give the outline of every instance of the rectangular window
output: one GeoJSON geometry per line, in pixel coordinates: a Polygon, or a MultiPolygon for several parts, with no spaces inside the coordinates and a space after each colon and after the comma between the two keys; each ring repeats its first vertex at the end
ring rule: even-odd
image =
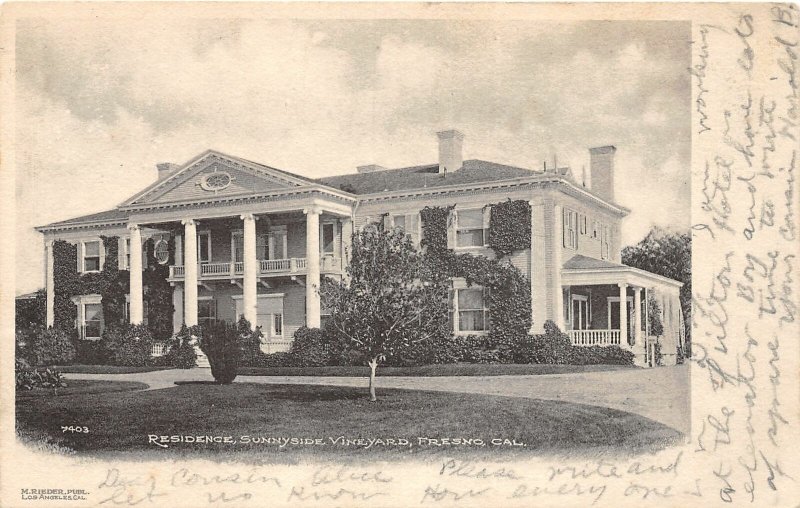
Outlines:
{"type": "Polygon", "coordinates": [[[101,267],[101,253],[100,251],[101,247],[99,241],[83,242],[83,262],[82,267],[84,272],[100,271],[101,267]]]}
{"type": "Polygon", "coordinates": [[[205,299],[198,299],[198,322],[201,326],[213,324],[216,322],[217,314],[216,301],[211,298],[205,299]]]}
{"type": "Polygon", "coordinates": [[[457,240],[456,245],[459,247],[481,247],[485,245],[484,224],[483,210],[478,209],[474,210],[459,210],[457,213],[457,240]]]}
{"type": "Polygon", "coordinates": [[[243,262],[244,246],[243,233],[240,231],[235,231],[231,233],[232,235],[232,258],[235,262],[239,263],[243,262]]]}
{"type": "Polygon", "coordinates": [[[269,244],[268,235],[263,233],[257,235],[256,240],[256,250],[257,254],[256,256],[258,260],[265,260],[269,259],[269,244]]]}
{"type": "Polygon", "coordinates": [[[564,208],[563,213],[563,244],[565,248],[578,249],[578,213],[567,208],[564,208]]]}
{"type": "Polygon", "coordinates": [[[610,227],[606,225],[602,225],[601,250],[601,259],[610,259],[610,246],[611,236],[610,227]]]}
{"type": "Polygon", "coordinates": [[[198,260],[201,263],[211,263],[211,235],[209,231],[205,231],[197,234],[197,238],[198,260]]]}
{"type": "Polygon", "coordinates": [[[454,290],[455,296],[451,301],[452,310],[457,318],[458,323],[456,332],[481,332],[488,331],[488,326],[489,322],[488,317],[489,311],[487,307],[488,302],[487,291],[483,287],[473,287],[457,289],[454,290]]]}
{"type": "Polygon", "coordinates": [[[102,338],[103,324],[103,320],[102,305],[99,303],[86,303],[84,306],[83,339],[87,339],[96,340],[102,338]]]}
{"type": "Polygon", "coordinates": [[[593,219],[592,224],[592,235],[591,233],[592,238],[597,239],[599,238],[599,232],[598,221],[593,219]]]}
{"type": "Polygon", "coordinates": [[[129,269],[130,267],[130,259],[131,245],[130,238],[126,238],[125,241],[125,260],[123,269],[129,269]]]}
{"type": "Polygon", "coordinates": [[[335,224],[331,223],[323,223],[322,226],[322,253],[331,255],[334,254],[335,224]]]}
{"type": "Polygon", "coordinates": [[[271,336],[283,336],[282,321],[282,313],[273,314],[271,336]]]}
{"type": "Polygon", "coordinates": [[[268,237],[268,259],[286,259],[288,256],[287,233],[286,226],[277,226],[270,229],[268,237]]]}

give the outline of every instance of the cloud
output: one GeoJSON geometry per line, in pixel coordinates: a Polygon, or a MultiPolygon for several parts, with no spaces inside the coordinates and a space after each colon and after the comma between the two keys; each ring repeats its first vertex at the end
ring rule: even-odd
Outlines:
{"type": "Polygon", "coordinates": [[[689,136],[688,24],[608,22],[560,24],[529,21],[341,20],[173,19],[53,21],[23,20],[17,27],[17,180],[19,291],[35,289],[41,282],[40,241],[32,226],[113,207],[155,179],[156,162],[184,162],[209,147],[313,177],[352,171],[359,164],[402,166],[434,162],[437,154],[434,132],[452,126],[466,132],[465,156],[536,168],[555,156],[578,175],[588,162],[588,147],[614,143],[618,148],[619,197],[634,209],[623,230],[632,239],[652,223],[668,224],[688,215],[688,190],[689,136]],[[642,195],[623,192],[639,179],[642,183],[642,195]],[[52,207],[36,206],[40,202],[59,203],[52,207]]]}

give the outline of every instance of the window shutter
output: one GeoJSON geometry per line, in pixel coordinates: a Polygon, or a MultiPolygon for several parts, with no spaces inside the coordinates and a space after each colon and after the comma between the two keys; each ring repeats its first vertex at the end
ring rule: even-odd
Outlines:
{"type": "Polygon", "coordinates": [[[491,206],[485,206],[483,209],[483,226],[484,232],[483,234],[484,246],[489,246],[489,233],[491,214],[491,206]]]}
{"type": "Polygon", "coordinates": [[[568,213],[569,213],[567,209],[563,209],[562,218],[562,239],[563,247],[568,247],[568,213]]]}
{"type": "Polygon", "coordinates": [[[382,215],[382,222],[384,231],[389,231],[392,229],[393,223],[391,215],[387,214],[382,215]]]}
{"type": "Polygon", "coordinates": [[[416,248],[419,244],[420,239],[419,230],[419,217],[416,213],[414,214],[406,214],[405,218],[406,224],[406,233],[411,237],[412,243],[416,248]]]}
{"type": "Polygon", "coordinates": [[[450,213],[448,217],[447,230],[447,246],[450,250],[456,246],[457,236],[458,218],[457,211],[453,209],[450,213]]]}

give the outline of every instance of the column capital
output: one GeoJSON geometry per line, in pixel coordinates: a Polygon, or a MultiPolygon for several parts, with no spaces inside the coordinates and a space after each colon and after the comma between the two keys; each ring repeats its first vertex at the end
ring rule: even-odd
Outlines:
{"type": "Polygon", "coordinates": [[[256,216],[252,213],[246,213],[240,215],[240,219],[244,221],[253,220],[257,220],[256,216]]]}
{"type": "Polygon", "coordinates": [[[183,219],[181,220],[181,224],[185,226],[187,225],[192,226],[192,225],[196,225],[196,223],[195,219],[187,218],[188,219],[183,219]]]}
{"type": "Polygon", "coordinates": [[[617,286],[621,289],[625,288],[625,290],[628,286],[628,283],[624,283],[624,282],[622,283],[618,283],[617,286]]]}
{"type": "Polygon", "coordinates": [[[135,223],[130,223],[132,224],[128,224],[127,229],[131,231],[137,230],[141,230],[141,226],[140,225],[135,223]]]}
{"type": "Polygon", "coordinates": [[[637,293],[641,292],[643,288],[640,286],[632,286],[632,289],[637,293]]]}
{"type": "Polygon", "coordinates": [[[307,215],[312,214],[317,215],[321,215],[322,211],[318,206],[314,205],[310,206],[303,209],[303,213],[307,215]]]}

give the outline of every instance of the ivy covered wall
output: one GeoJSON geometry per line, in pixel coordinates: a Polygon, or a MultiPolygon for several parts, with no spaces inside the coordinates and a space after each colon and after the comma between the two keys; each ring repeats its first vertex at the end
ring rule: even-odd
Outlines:
{"type": "MultiPolygon", "coordinates": [[[[118,236],[102,236],[105,252],[105,261],[101,271],[88,273],[77,273],[78,246],[62,240],[56,240],[53,244],[54,295],[54,327],[71,333],[74,329],[77,316],[77,306],[71,301],[74,296],[93,294],[101,295],[105,328],[125,325],[124,307],[129,288],[130,275],[128,270],[119,270],[118,255],[118,236]]],[[[151,238],[144,245],[148,260],[147,267],[143,272],[144,298],[148,305],[148,326],[153,336],[159,339],[169,338],[172,334],[172,288],[167,281],[169,270],[168,265],[174,262],[174,239],[169,238],[170,256],[167,266],[157,263],[154,256],[154,243],[151,238]]]]}
{"type": "Polygon", "coordinates": [[[501,360],[510,360],[511,349],[515,342],[527,335],[531,325],[531,304],[530,281],[521,271],[509,263],[503,261],[503,257],[515,251],[530,248],[530,206],[527,201],[508,201],[492,206],[489,235],[489,245],[497,255],[497,259],[466,253],[457,254],[448,248],[447,231],[450,212],[453,207],[425,207],[420,214],[422,222],[423,236],[421,244],[424,249],[432,273],[440,275],[442,283],[449,289],[450,278],[464,278],[468,285],[478,285],[489,289],[490,332],[487,347],[500,349],[501,360]],[[503,350],[508,352],[508,358],[503,358],[503,350]]]}

